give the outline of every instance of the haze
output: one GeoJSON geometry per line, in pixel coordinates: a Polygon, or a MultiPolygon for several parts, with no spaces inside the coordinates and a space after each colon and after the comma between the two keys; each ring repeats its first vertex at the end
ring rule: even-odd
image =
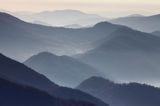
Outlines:
{"type": "Polygon", "coordinates": [[[160,2],[159,0],[137,0],[139,1],[131,0],[1,0],[0,3],[0,9],[11,11],[29,11],[36,12],[50,10],[52,11],[57,10],[69,9],[80,10],[85,12],[98,14],[104,16],[111,17],[115,17],[133,14],[139,14],[148,15],[157,14],[160,10],[160,6],[159,8],[160,2]]]}

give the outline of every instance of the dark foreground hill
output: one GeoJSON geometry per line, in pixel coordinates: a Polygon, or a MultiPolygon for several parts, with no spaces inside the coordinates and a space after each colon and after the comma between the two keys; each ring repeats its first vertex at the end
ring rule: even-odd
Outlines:
{"type": "Polygon", "coordinates": [[[30,87],[19,85],[9,81],[5,80],[1,78],[0,79],[0,105],[3,106],[96,106],[90,103],[77,101],[71,100],[65,100],[58,98],[53,97],[48,94],[44,92],[30,87]]]}

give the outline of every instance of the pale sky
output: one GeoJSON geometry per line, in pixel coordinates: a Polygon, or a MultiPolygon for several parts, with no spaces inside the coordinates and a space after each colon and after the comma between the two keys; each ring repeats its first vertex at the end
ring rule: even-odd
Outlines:
{"type": "Polygon", "coordinates": [[[11,11],[31,11],[38,12],[48,10],[52,10],[50,11],[56,10],[71,9],[80,10],[84,12],[91,13],[95,13],[103,16],[112,17],[122,16],[132,14],[142,14],[146,15],[159,14],[160,12],[160,0],[0,0],[0,9],[11,11]]]}

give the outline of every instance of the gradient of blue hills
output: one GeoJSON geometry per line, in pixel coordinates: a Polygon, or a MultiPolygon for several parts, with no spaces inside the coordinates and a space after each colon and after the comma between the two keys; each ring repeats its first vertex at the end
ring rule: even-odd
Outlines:
{"type": "MultiPolygon", "coordinates": [[[[10,86],[13,86],[13,88],[8,88],[8,86],[6,84],[6,90],[8,89],[8,91],[11,91],[11,95],[7,94],[7,91],[6,92],[4,95],[13,97],[14,96],[18,98],[18,96],[21,97],[24,101],[24,106],[27,101],[26,99],[26,102],[23,98],[28,97],[28,98],[32,96],[30,92],[27,93],[27,86],[38,89],[39,90],[45,92],[50,95],[54,97],[56,97],[62,99],[72,100],[76,102],[75,103],[75,105],[73,101],[73,106],[77,106],[78,104],[76,101],[85,101],[79,104],[80,106],[85,106],[85,102],[87,106],[91,104],[95,104],[97,106],[109,106],[100,100],[86,93],[82,92],[81,91],[69,88],[61,87],[56,84],[52,82],[43,75],[38,73],[24,65],[16,61],[4,56],[5,55],[0,54],[0,78],[10,81],[14,83],[19,84],[23,86],[26,87],[26,93],[24,92],[25,90],[25,88],[23,90],[20,86],[20,88],[14,88],[14,84],[10,86]],[[18,92],[17,89],[22,90],[22,92],[18,92]],[[22,94],[24,93],[24,95],[22,98],[22,94]],[[17,94],[17,95],[14,95],[16,92],[17,94]],[[28,96],[24,96],[27,95],[28,93],[28,96]],[[20,93],[19,96],[18,93],[19,93],[20,93]],[[15,89],[16,91],[14,91],[15,89]],[[90,104],[87,104],[88,103],[90,104]]],[[[50,96],[48,97],[49,99],[47,99],[46,95],[44,93],[44,103],[42,102],[43,105],[48,100],[49,104],[49,106],[50,106],[51,102],[50,96]]],[[[43,95],[39,91],[39,94],[37,90],[37,93],[33,90],[33,96],[39,95],[43,95]]],[[[2,89],[0,92],[4,92],[3,91],[3,80],[1,84],[0,82],[0,89],[2,89]]],[[[22,102],[16,102],[15,100],[11,101],[16,104],[20,103],[22,102]]],[[[40,101],[43,97],[40,97],[36,99],[40,101]]],[[[34,104],[34,101],[30,101],[30,99],[29,98],[29,102],[34,104]]],[[[0,100],[0,104],[1,102],[3,105],[3,101],[0,100]]],[[[61,106],[61,104],[60,104],[56,106],[61,106]]],[[[71,103],[68,100],[69,104],[71,103]]],[[[37,103],[36,101],[35,99],[35,103],[37,103]]],[[[7,106],[9,106],[8,104],[7,106]]],[[[63,104],[63,101],[62,102],[63,104]]]]}
{"type": "Polygon", "coordinates": [[[160,38],[152,34],[140,32],[124,26],[112,24],[107,22],[102,22],[97,24],[92,27],[88,28],[76,29],[71,29],[59,27],[49,27],[27,23],[20,20],[8,14],[2,13],[0,15],[0,23],[1,21],[0,28],[3,30],[0,30],[0,50],[6,55],[13,58],[21,61],[27,59],[34,54],[36,54],[42,51],[48,51],[57,55],[76,55],[79,60],[101,71],[106,78],[110,78],[115,81],[125,82],[129,82],[131,81],[150,84],[157,86],[159,86],[159,77],[160,73],[159,71],[160,67],[159,66],[160,58],[159,54],[160,54],[159,48],[160,44],[160,38]],[[80,53],[79,56],[75,54],[80,53]]]}
{"type": "MultiPolygon", "coordinates": [[[[155,36],[151,34],[146,33],[134,30],[127,27],[121,26],[122,27],[118,29],[108,36],[105,37],[105,38],[94,43],[94,45],[96,45],[94,49],[90,50],[85,53],[78,56],[79,59],[84,62],[92,66],[93,66],[99,70],[107,76],[110,76],[111,79],[115,81],[124,82],[136,82],[145,83],[157,86],[160,86],[159,84],[160,78],[159,80],[160,73],[159,68],[160,70],[159,64],[160,60],[159,56],[160,52],[160,38],[159,36],[155,36]]],[[[100,23],[101,27],[105,29],[105,21],[104,23],[100,23]]]]}
{"type": "Polygon", "coordinates": [[[74,29],[58,27],[49,27],[35,24],[27,23],[17,18],[5,13],[0,13],[0,39],[0,50],[5,54],[8,56],[13,58],[19,61],[23,61],[34,54],[44,51],[49,51],[55,54],[62,55],[74,55],[78,53],[81,53],[93,48],[91,44],[93,42],[99,39],[103,38],[108,34],[114,31],[115,29],[109,26],[105,29],[104,30],[100,28],[94,27],[90,28],[78,29],[74,29]]]}

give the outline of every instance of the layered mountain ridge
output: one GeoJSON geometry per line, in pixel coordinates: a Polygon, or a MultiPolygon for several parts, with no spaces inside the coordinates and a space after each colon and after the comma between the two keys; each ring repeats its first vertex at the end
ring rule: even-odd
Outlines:
{"type": "Polygon", "coordinates": [[[43,75],[38,73],[31,69],[27,67],[23,64],[9,58],[4,56],[5,55],[0,54],[0,78],[7,79],[8,81],[12,81],[13,83],[22,85],[23,86],[28,86],[34,88],[35,88],[42,91],[47,93],[54,97],[62,99],[72,100],[79,101],[83,101],[89,103],[94,104],[97,106],[109,106],[100,100],[86,93],[82,92],[78,90],[73,89],[59,86],[53,82],[52,82],[43,75]]]}

